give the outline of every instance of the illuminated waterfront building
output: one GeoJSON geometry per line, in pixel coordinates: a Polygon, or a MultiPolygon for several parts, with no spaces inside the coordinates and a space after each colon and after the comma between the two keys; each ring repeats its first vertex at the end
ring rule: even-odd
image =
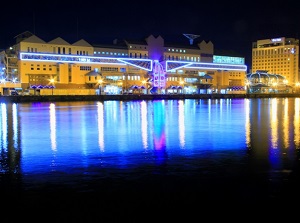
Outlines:
{"type": "Polygon", "coordinates": [[[277,38],[260,40],[253,42],[252,47],[252,69],[253,73],[259,71],[263,71],[269,73],[273,75],[279,75],[285,77],[287,84],[291,86],[295,86],[299,81],[299,39],[280,37],[282,38],[277,38]]]}
{"type": "Polygon", "coordinates": [[[214,47],[212,43],[203,41],[197,44],[188,44],[183,46],[166,43],[161,36],[155,37],[151,35],[142,41],[132,41],[126,40],[122,41],[114,40],[112,44],[93,45],[82,39],[72,44],[59,37],[48,42],[29,32],[24,32],[16,37],[16,44],[1,52],[0,57],[3,71],[2,76],[1,93],[6,94],[8,88],[12,86],[36,92],[37,88],[40,94],[76,95],[97,94],[119,94],[130,93],[147,94],[151,93],[174,94],[226,93],[233,90],[244,90],[247,68],[244,62],[244,58],[214,55],[214,47]]]}

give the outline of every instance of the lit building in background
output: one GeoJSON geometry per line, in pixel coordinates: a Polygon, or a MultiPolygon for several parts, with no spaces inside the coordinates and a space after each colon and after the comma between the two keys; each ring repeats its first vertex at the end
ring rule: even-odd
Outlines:
{"type": "Polygon", "coordinates": [[[82,39],[72,44],[59,37],[51,41],[47,42],[29,32],[25,32],[15,37],[16,44],[1,52],[0,56],[2,67],[1,93],[7,95],[11,87],[29,91],[33,94],[78,95],[103,94],[149,94],[153,93],[166,94],[194,94],[244,92],[247,68],[244,62],[244,58],[214,55],[214,48],[212,43],[203,41],[195,45],[191,40],[190,44],[182,46],[166,43],[161,36],[155,37],[151,35],[142,41],[114,40],[111,45],[92,45],[82,39]]]}
{"type": "Polygon", "coordinates": [[[299,80],[299,39],[281,37],[281,38],[266,39],[257,41],[252,44],[252,73],[266,73],[274,75],[279,75],[284,77],[286,84],[290,86],[295,87],[299,80]],[[263,70],[265,72],[259,72],[263,70]]]}

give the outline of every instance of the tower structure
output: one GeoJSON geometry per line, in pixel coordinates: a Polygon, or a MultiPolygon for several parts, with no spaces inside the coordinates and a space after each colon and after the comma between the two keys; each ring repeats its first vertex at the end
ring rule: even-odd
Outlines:
{"type": "Polygon", "coordinates": [[[157,87],[164,88],[166,84],[165,75],[165,74],[164,70],[162,66],[159,62],[160,61],[155,60],[154,62],[153,69],[154,85],[154,87],[157,87]]]}

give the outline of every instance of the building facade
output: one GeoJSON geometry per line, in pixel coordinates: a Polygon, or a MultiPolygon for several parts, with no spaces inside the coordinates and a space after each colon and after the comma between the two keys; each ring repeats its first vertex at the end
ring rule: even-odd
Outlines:
{"type": "Polygon", "coordinates": [[[282,38],[277,38],[260,40],[253,42],[252,47],[252,69],[253,73],[267,73],[275,75],[279,75],[285,77],[286,84],[294,88],[299,82],[299,39],[280,37],[282,38]],[[258,72],[262,70],[264,72],[258,72]]]}
{"type": "Polygon", "coordinates": [[[36,94],[37,93],[45,95],[50,94],[70,95],[85,94],[156,94],[181,94],[222,93],[244,91],[247,68],[244,62],[244,58],[214,55],[214,48],[212,43],[203,41],[195,45],[191,44],[182,46],[166,43],[161,36],[155,37],[151,35],[142,41],[114,40],[112,45],[92,45],[82,39],[72,44],[59,37],[51,41],[47,42],[29,32],[25,32],[16,37],[16,44],[8,48],[0,53],[2,69],[1,93],[5,95],[13,87],[36,94]]]}

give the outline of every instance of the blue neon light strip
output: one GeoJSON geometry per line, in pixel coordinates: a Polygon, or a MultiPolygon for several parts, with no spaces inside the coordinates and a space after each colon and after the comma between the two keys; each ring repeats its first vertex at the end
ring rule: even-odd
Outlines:
{"type": "Polygon", "coordinates": [[[167,72],[176,69],[174,70],[188,66],[194,63],[189,62],[173,61],[166,61],[166,70],[167,72]]]}
{"type": "Polygon", "coordinates": [[[108,64],[121,65],[128,64],[139,68],[144,70],[151,71],[152,69],[152,60],[148,59],[138,59],[124,58],[120,59],[120,58],[106,57],[102,57],[80,56],[69,55],[53,54],[31,53],[27,53],[21,52],[20,55],[20,60],[35,61],[52,62],[81,63],[85,63],[108,64]]]}
{"type": "Polygon", "coordinates": [[[190,68],[205,69],[222,70],[238,70],[245,71],[247,70],[247,66],[245,65],[235,65],[223,64],[205,63],[193,63],[192,66],[187,67],[190,68]]]}
{"type": "Polygon", "coordinates": [[[172,70],[182,68],[182,67],[189,68],[201,69],[222,70],[236,70],[245,71],[247,70],[247,66],[245,65],[222,64],[210,63],[205,63],[187,62],[170,61],[166,61],[166,70],[167,72],[172,70]]]}
{"type": "Polygon", "coordinates": [[[119,59],[117,60],[122,62],[133,66],[138,67],[145,70],[149,71],[153,71],[152,70],[153,65],[152,60],[148,59],[138,59],[122,58],[123,59],[118,58],[116,59],[119,59]]]}
{"type": "MultiPolygon", "coordinates": [[[[103,57],[79,56],[70,55],[52,54],[33,53],[29,53],[21,52],[20,55],[20,60],[37,61],[52,62],[81,63],[86,63],[107,64],[122,65],[127,64],[148,71],[152,71],[153,65],[153,61],[149,59],[141,59],[125,58],[103,57]]],[[[223,70],[237,70],[246,71],[248,66],[244,65],[237,65],[209,63],[197,63],[193,62],[173,61],[168,60],[166,63],[166,72],[176,69],[183,68],[183,67],[190,68],[202,69],[223,70]]]]}

